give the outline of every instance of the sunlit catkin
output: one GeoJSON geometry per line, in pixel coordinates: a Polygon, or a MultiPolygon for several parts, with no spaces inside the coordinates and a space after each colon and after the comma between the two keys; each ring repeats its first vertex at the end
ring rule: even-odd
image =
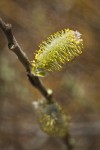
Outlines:
{"type": "Polygon", "coordinates": [[[35,60],[33,61],[32,62],[32,69],[33,73],[37,76],[44,76],[49,73],[48,72],[56,70],[60,70],[66,62],[70,62],[72,60],[77,56],[79,56],[82,52],[83,44],[83,40],[81,39],[81,35],[78,31],[68,30],[70,29],[65,29],[50,36],[47,40],[48,41],[43,41],[42,44],[39,45],[39,49],[36,54],[35,56],[35,60]]]}
{"type": "Polygon", "coordinates": [[[41,129],[42,130],[49,135],[54,136],[62,137],[66,135],[68,132],[69,120],[69,116],[66,115],[63,110],[61,106],[58,104],[57,103],[49,104],[44,101],[40,101],[42,102],[35,102],[35,103],[34,107],[35,105],[37,109],[37,119],[41,129]]]}

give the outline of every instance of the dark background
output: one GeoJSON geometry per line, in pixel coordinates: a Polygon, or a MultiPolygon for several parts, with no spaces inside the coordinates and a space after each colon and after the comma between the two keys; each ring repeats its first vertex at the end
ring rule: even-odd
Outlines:
{"type": "MultiPolygon", "coordinates": [[[[13,26],[13,32],[17,40],[22,48],[27,54],[29,56],[30,60],[34,59],[34,53],[38,48],[39,43],[47,38],[51,34],[62,29],[69,28],[73,30],[77,30],[81,33],[84,40],[84,47],[83,54],[70,63],[66,65],[64,69],[60,72],[56,72],[52,73],[45,78],[41,78],[45,86],[54,90],[54,96],[57,101],[62,105],[66,113],[67,113],[71,116],[70,135],[75,139],[75,143],[74,150],[100,150],[100,1],[98,0],[0,0],[0,17],[7,22],[11,23],[13,26]]],[[[8,50],[7,45],[7,41],[2,31],[0,29],[0,150],[56,150],[54,149],[60,150],[62,149],[62,145],[57,138],[50,137],[42,132],[39,128],[35,119],[34,109],[32,103],[34,101],[41,99],[41,94],[35,89],[31,86],[27,79],[26,74],[24,68],[20,63],[15,55],[8,50]]]]}

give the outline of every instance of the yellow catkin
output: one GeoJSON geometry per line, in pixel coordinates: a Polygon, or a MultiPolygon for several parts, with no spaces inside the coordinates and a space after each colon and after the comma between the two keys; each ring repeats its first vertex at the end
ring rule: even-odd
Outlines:
{"type": "Polygon", "coordinates": [[[45,101],[44,100],[39,102],[38,101],[37,114],[37,119],[41,129],[42,130],[49,135],[54,136],[63,137],[68,133],[69,121],[69,116],[67,116],[64,112],[62,108],[58,103],[54,102],[53,104],[49,104],[45,101]]]}
{"type": "Polygon", "coordinates": [[[82,53],[83,44],[83,40],[81,39],[81,35],[78,31],[68,30],[70,29],[65,29],[50,36],[47,40],[48,41],[43,41],[42,44],[39,45],[39,49],[36,54],[35,56],[35,60],[33,61],[32,62],[32,69],[33,73],[37,76],[45,76],[48,72],[56,70],[60,70],[66,62],[69,62],[82,53]]]}

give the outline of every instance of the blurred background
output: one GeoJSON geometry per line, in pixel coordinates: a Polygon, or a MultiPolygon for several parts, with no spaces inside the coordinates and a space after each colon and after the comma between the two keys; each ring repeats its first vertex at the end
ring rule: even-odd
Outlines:
{"type": "MultiPolygon", "coordinates": [[[[69,28],[73,30],[77,30],[81,33],[84,40],[84,49],[83,54],[70,63],[66,65],[64,69],[60,72],[56,72],[52,73],[46,77],[41,79],[46,87],[53,89],[54,93],[54,98],[61,104],[67,114],[68,113],[71,117],[70,134],[75,141],[74,150],[100,150],[100,40],[100,1],[98,0],[29,0],[0,0],[0,16],[4,21],[13,24],[13,32],[17,40],[22,48],[27,54],[30,60],[34,59],[34,53],[38,48],[39,43],[47,38],[51,34],[62,29],[69,28]]],[[[9,51],[7,45],[7,41],[2,31],[0,29],[0,150],[56,150],[62,150],[62,144],[58,138],[50,137],[41,131],[38,126],[35,117],[34,109],[32,103],[34,101],[36,101],[42,98],[41,94],[34,88],[31,85],[27,79],[25,69],[14,54],[9,51]]]]}

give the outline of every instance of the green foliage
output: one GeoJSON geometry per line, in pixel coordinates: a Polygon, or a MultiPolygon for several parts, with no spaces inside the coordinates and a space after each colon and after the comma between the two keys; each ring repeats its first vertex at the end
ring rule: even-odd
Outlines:
{"type": "Polygon", "coordinates": [[[35,54],[35,59],[36,60],[32,61],[32,69],[33,73],[37,76],[45,76],[48,72],[56,70],[60,70],[65,63],[70,61],[74,59],[75,57],[80,55],[82,52],[83,45],[83,41],[84,40],[80,39],[81,35],[78,31],[74,31],[67,29],[63,30],[52,35],[46,40],[48,41],[43,41],[39,46],[40,49],[38,50],[36,56],[35,54]]]}

